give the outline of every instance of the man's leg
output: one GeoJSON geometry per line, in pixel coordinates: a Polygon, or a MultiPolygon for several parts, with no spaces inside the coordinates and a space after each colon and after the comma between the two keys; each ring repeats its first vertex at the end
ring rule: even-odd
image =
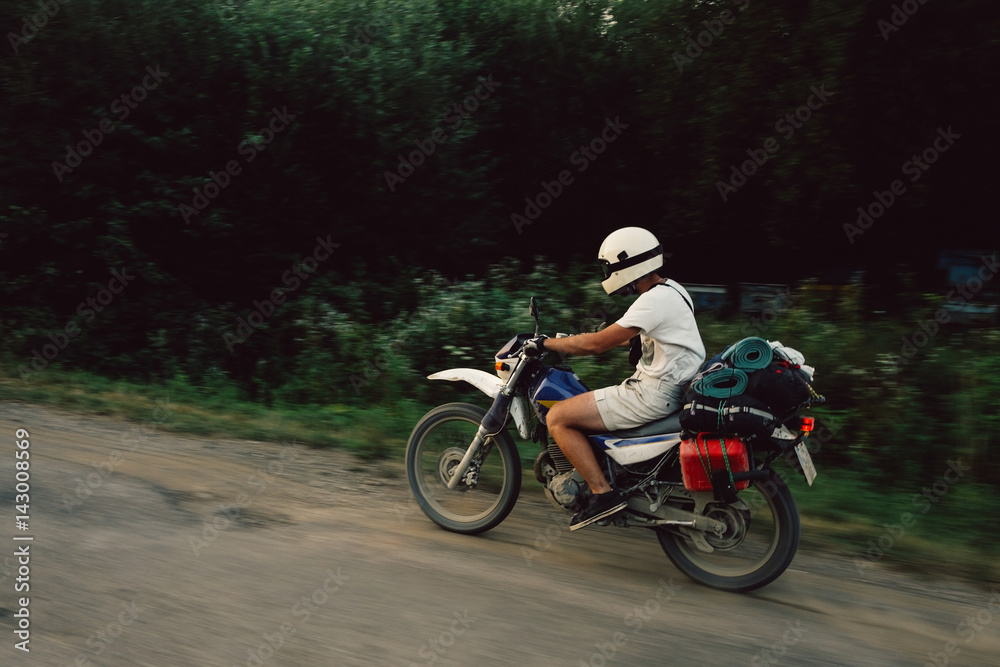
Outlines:
{"type": "Polygon", "coordinates": [[[547,415],[546,421],[550,433],[564,455],[585,480],[594,494],[600,494],[610,491],[611,487],[607,481],[597,461],[585,432],[598,433],[606,431],[606,427],[597,407],[593,392],[588,392],[562,401],[554,405],[547,415]]]}

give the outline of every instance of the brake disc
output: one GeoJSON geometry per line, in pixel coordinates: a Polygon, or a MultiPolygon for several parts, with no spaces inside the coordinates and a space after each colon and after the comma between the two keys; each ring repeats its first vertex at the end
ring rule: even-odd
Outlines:
{"type": "MultiPolygon", "coordinates": [[[[462,460],[465,454],[466,450],[456,447],[445,449],[439,456],[438,463],[438,468],[439,478],[442,484],[447,487],[455,469],[462,460]]],[[[467,491],[472,487],[464,481],[457,486],[455,490],[467,491]]],[[[466,474],[467,480],[471,472],[475,478],[474,462],[470,462],[470,466],[467,470],[466,474]]]]}

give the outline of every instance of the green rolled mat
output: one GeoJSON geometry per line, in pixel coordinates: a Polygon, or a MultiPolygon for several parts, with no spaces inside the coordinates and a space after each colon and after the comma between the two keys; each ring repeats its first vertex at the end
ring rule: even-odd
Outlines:
{"type": "Polygon", "coordinates": [[[727,398],[741,394],[748,386],[748,376],[743,370],[732,368],[725,368],[707,374],[698,380],[692,385],[692,389],[702,395],[714,398],[727,398]]]}
{"type": "Polygon", "coordinates": [[[722,359],[728,360],[731,365],[738,369],[751,370],[756,370],[767,367],[773,359],[773,349],[767,341],[758,337],[749,337],[740,341],[731,347],[722,355],[722,359]]]}

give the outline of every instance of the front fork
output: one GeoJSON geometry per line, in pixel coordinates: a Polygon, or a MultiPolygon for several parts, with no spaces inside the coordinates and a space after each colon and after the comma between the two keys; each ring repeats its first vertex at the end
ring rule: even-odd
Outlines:
{"type": "Polygon", "coordinates": [[[447,484],[448,490],[454,490],[465,476],[471,462],[482,446],[485,441],[484,428],[480,425],[478,432],[461,460],[453,470],[447,484]]]}
{"type": "Polygon", "coordinates": [[[510,407],[513,397],[501,391],[496,397],[492,406],[483,419],[473,440],[470,444],[462,459],[454,469],[447,485],[448,490],[454,490],[464,477],[472,460],[480,450],[486,439],[499,433],[506,425],[510,412],[510,407]]]}
{"type": "Polygon", "coordinates": [[[484,417],[473,440],[470,444],[462,459],[454,469],[446,487],[450,490],[454,490],[465,476],[471,462],[488,438],[497,434],[505,428],[510,417],[511,406],[514,396],[514,388],[518,386],[519,378],[529,365],[528,360],[520,358],[509,379],[498,392],[490,409],[484,417]]]}

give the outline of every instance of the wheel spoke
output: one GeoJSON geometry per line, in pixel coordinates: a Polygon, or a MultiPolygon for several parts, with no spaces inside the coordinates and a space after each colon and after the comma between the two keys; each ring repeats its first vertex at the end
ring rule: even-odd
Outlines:
{"type": "Polygon", "coordinates": [[[671,532],[669,528],[656,531],[665,552],[680,569],[693,578],[714,587],[729,590],[749,590],[766,584],[781,574],[790,563],[798,544],[798,517],[793,498],[786,487],[779,487],[770,482],[758,482],[739,494],[745,506],[736,507],[721,504],[709,505],[705,512],[707,516],[724,524],[727,529],[720,535],[703,533],[706,542],[715,549],[710,553],[699,548],[681,532],[671,532]]]}
{"type": "Polygon", "coordinates": [[[506,431],[486,441],[472,460],[463,478],[454,489],[448,489],[448,483],[475,437],[483,412],[474,406],[460,405],[451,409],[439,408],[428,415],[415,430],[408,447],[408,472],[413,491],[422,501],[422,507],[428,516],[444,527],[462,532],[478,532],[480,526],[491,527],[509,513],[519,489],[520,477],[520,461],[513,454],[517,452],[506,431]],[[501,438],[505,438],[509,444],[500,447],[501,438]]]}
{"type": "Polygon", "coordinates": [[[741,497],[752,509],[742,513],[727,507],[722,507],[705,512],[712,518],[723,521],[727,526],[727,530],[721,537],[706,535],[707,542],[716,549],[709,554],[700,550],[685,539],[678,541],[679,547],[694,564],[708,572],[723,576],[738,576],[754,572],[767,562],[775,550],[780,534],[780,529],[774,519],[772,503],[762,494],[752,487],[742,493],[741,497]]]}

